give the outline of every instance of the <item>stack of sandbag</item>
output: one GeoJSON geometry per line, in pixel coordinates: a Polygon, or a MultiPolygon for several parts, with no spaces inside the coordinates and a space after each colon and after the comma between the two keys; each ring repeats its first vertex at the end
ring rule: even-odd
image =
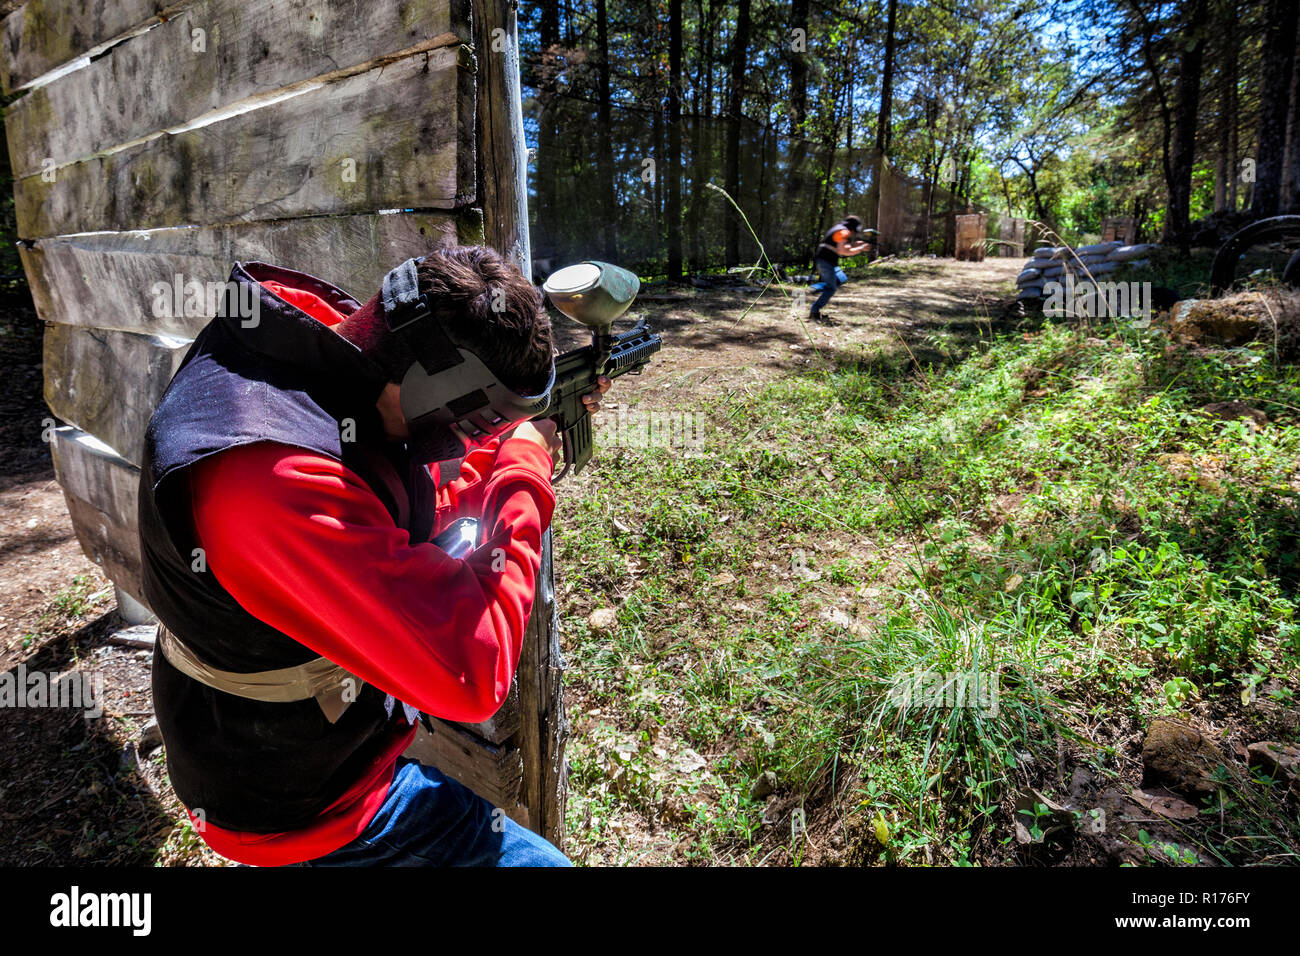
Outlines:
{"type": "Polygon", "coordinates": [[[1146,256],[1156,248],[1156,244],[1125,245],[1117,240],[1072,249],[1067,246],[1052,247],[1048,246],[1039,247],[1017,278],[1018,300],[1045,298],[1043,290],[1045,283],[1052,281],[1063,282],[1068,272],[1076,283],[1108,274],[1123,266],[1140,267],[1150,263],[1146,256]]]}
{"type": "Polygon", "coordinates": [[[1147,244],[1121,245],[1108,255],[1108,260],[1127,266],[1137,268],[1146,266],[1150,264],[1149,255],[1158,248],[1158,244],[1146,243],[1147,244]]]}

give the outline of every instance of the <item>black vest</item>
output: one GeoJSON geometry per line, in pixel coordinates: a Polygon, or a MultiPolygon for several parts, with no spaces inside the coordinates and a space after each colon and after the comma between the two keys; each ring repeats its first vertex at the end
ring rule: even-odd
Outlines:
{"type": "Polygon", "coordinates": [[[844,221],[840,221],[826,231],[821,242],[817,248],[816,257],[833,263],[838,263],[841,257],[832,239],[834,232],[847,228],[852,236],[853,231],[844,221]]]}
{"type": "MultiPolygon", "coordinates": [[[[424,468],[409,461],[404,444],[387,441],[375,403],[385,381],[352,343],[259,285],[264,279],[315,292],[345,315],[360,306],[342,291],[310,276],[253,262],[234,266],[230,282],[252,286],[259,306],[256,325],[231,312],[213,319],[197,337],[151,419],[145,436],[139,497],[139,522],[145,596],[159,619],[208,665],[233,672],[255,672],[299,665],[320,655],[246,612],[207,569],[197,571],[188,468],[205,457],[242,444],[269,441],[300,447],[340,460],[367,482],[414,543],[429,540],[435,521],[435,486],[424,468]]],[[[165,740],[168,771],[177,795],[190,810],[202,809],[206,821],[226,829],[270,833],[302,828],[358,780],[404,719],[400,705],[387,715],[382,692],[368,684],[334,724],[329,723],[314,699],[285,703],[254,701],[210,688],[177,671],[157,649],[153,658],[153,704],[165,740]]]]}

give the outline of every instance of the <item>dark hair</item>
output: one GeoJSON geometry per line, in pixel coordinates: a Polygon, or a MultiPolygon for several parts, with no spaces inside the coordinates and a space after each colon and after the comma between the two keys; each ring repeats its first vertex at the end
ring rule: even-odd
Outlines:
{"type": "MultiPolygon", "coordinates": [[[[539,293],[514,264],[492,249],[479,246],[453,246],[433,250],[416,265],[419,291],[429,296],[430,307],[456,345],[475,353],[508,387],[524,394],[536,394],[546,385],[552,361],[552,328],[539,293]]],[[[377,296],[343,322],[337,329],[377,363],[391,381],[399,383],[415,359],[401,338],[388,332],[377,296]]]]}

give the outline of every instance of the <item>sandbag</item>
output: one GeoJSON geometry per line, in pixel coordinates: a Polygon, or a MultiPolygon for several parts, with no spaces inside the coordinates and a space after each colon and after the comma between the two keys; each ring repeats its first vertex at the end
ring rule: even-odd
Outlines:
{"type": "Polygon", "coordinates": [[[1111,241],[1079,247],[1074,251],[1082,257],[1086,257],[1090,255],[1104,256],[1115,249],[1122,247],[1123,243],[1119,241],[1111,241]]]}
{"type": "Polygon", "coordinates": [[[1158,248],[1157,244],[1147,243],[1119,247],[1111,251],[1107,257],[1110,261],[1123,262],[1143,257],[1158,248]]]}
{"type": "MultiPolygon", "coordinates": [[[[1111,272],[1119,267],[1120,263],[1109,261],[1102,261],[1087,265],[1087,271],[1094,276],[1111,272]]],[[[1076,274],[1081,273],[1082,269],[1076,268],[1076,274]]]]}
{"type": "Polygon", "coordinates": [[[1042,273],[1040,269],[1030,267],[1025,269],[1018,275],[1016,280],[1017,284],[1023,285],[1026,281],[1041,278],[1042,273]]]}

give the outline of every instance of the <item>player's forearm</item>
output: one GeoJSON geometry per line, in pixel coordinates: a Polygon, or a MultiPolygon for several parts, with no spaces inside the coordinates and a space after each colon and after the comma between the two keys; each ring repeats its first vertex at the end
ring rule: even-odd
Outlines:
{"type": "Polygon", "coordinates": [[[229,451],[204,464],[195,476],[195,525],[211,574],[249,613],[384,691],[420,709],[454,720],[481,721],[496,711],[510,686],[532,603],[543,529],[549,524],[554,498],[549,486],[549,464],[531,460],[527,449],[510,448],[484,492],[490,540],[467,560],[453,559],[434,544],[412,544],[365,484],[338,461],[270,446],[234,459],[229,451]]]}

